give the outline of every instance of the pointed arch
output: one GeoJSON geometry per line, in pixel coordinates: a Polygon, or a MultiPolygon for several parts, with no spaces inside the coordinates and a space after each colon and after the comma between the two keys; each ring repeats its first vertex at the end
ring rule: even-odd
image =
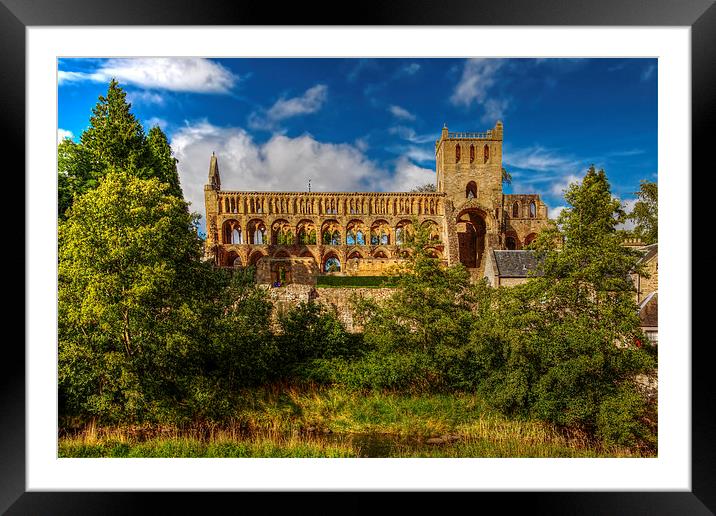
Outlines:
{"type": "Polygon", "coordinates": [[[472,199],[477,197],[477,186],[475,182],[476,181],[471,181],[466,184],[465,194],[467,199],[472,199]]]}

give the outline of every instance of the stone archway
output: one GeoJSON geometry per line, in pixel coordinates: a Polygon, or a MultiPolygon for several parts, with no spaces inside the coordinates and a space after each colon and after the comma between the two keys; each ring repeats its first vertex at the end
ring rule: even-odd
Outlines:
{"type": "Polygon", "coordinates": [[[458,245],[459,261],[468,269],[481,268],[485,251],[486,229],[485,214],[482,210],[476,209],[468,209],[460,212],[456,221],[458,241],[458,245]]]}

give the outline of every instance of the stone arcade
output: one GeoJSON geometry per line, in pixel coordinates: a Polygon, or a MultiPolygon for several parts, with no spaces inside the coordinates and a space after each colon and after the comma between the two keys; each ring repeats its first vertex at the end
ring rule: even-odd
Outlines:
{"type": "Polygon", "coordinates": [[[463,263],[476,279],[484,276],[487,258],[492,250],[521,249],[529,244],[548,220],[547,207],[537,194],[504,194],[502,176],[503,123],[499,120],[493,128],[484,132],[449,132],[445,126],[435,144],[436,170],[436,193],[378,192],[270,192],[222,190],[217,156],[211,155],[208,184],[204,187],[207,230],[205,254],[218,266],[237,267],[256,265],[258,283],[280,283],[315,284],[318,274],[347,275],[379,275],[404,258],[406,250],[403,246],[407,234],[411,233],[413,219],[431,228],[433,243],[430,252],[447,264],[463,263]]]}

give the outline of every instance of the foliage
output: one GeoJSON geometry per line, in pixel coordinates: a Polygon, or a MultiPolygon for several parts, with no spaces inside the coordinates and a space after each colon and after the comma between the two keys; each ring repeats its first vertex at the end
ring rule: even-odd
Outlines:
{"type": "Polygon", "coordinates": [[[597,172],[592,166],[581,184],[572,184],[564,196],[572,207],[562,211],[556,224],[539,236],[535,244],[543,275],[508,291],[502,289],[489,295],[489,316],[477,319],[470,338],[480,351],[484,381],[481,386],[486,395],[502,410],[508,413],[528,415],[563,426],[580,428],[617,444],[630,444],[639,437],[643,425],[638,421],[646,402],[637,397],[634,376],[655,367],[654,358],[634,344],[638,338],[644,341],[639,325],[632,284],[629,273],[637,268],[638,253],[623,246],[615,226],[624,219],[618,201],[612,198],[604,171],[597,172]],[[625,403],[616,418],[609,419],[620,399],[625,403]]]}
{"type": "Polygon", "coordinates": [[[349,334],[340,322],[334,312],[330,311],[322,305],[311,301],[300,303],[279,320],[280,333],[277,338],[281,352],[281,363],[288,367],[315,358],[329,358],[341,356],[351,356],[356,353],[355,346],[357,342],[356,336],[349,334]]]}
{"type": "Polygon", "coordinates": [[[635,222],[635,226],[633,232],[635,236],[641,239],[644,244],[652,244],[658,242],[658,187],[656,182],[641,181],[639,192],[636,192],[638,199],[635,203],[633,209],[627,218],[635,222]]]}
{"type": "Polygon", "coordinates": [[[469,274],[462,265],[443,267],[438,259],[430,255],[430,248],[433,244],[430,239],[430,229],[413,220],[415,231],[406,238],[406,247],[409,251],[410,258],[403,269],[397,269],[395,280],[397,291],[389,300],[379,303],[368,300],[360,301],[357,305],[357,317],[364,325],[364,332],[366,341],[383,347],[387,350],[420,350],[434,354],[437,346],[456,346],[462,341],[465,328],[469,327],[471,316],[470,309],[472,301],[469,274]]]}
{"type": "Polygon", "coordinates": [[[435,183],[428,183],[421,185],[417,186],[410,190],[411,193],[423,193],[436,192],[437,188],[435,183]]]}
{"type": "Polygon", "coordinates": [[[501,171],[502,173],[502,181],[507,184],[511,184],[512,182],[512,175],[503,167],[501,171]]]}
{"type": "Polygon", "coordinates": [[[196,372],[196,356],[202,354],[197,345],[205,331],[202,315],[204,300],[217,289],[210,267],[200,262],[201,248],[194,221],[182,199],[168,194],[169,186],[156,179],[142,180],[126,173],[111,172],[99,181],[98,187],[79,197],[67,212],[68,218],[59,224],[58,309],[59,341],[59,378],[61,397],[69,411],[83,412],[114,421],[142,420],[150,415],[168,414],[178,408],[176,402],[189,376],[196,372]]]}
{"type": "Polygon", "coordinates": [[[146,136],[143,127],[130,111],[131,105],[126,100],[126,93],[113,78],[109,85],[107,95],[101,96],[92,111],[89,126],[80,136],[80,144],[66,138],[58,146],[58,215],[62,219],[75,198],[96,187],[100,179],[113,170],[120,170],[141,178],[155,177],[169,185],[168,193],[181,198],[182,194],[175,159],[172,155],[166,136],[159,127],[153,127],[146,136]]]}

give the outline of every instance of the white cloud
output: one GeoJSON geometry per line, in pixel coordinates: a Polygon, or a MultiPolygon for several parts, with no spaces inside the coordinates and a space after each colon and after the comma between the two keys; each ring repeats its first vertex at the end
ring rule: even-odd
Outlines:
{"type": "Polygon", "coordinates": [[[416,187],[429,183],[435,183],[436,179],[434,170],[420,167],[411,162],[406,158],[399,158],[395,164],[395,172],[393,176],[385,179],[380,182],[381,189],[385,191],[408,191],[416,187]]]}
{"type": "Polygon", "coordinates": [[[568,189],[569,185],[576,182],[581,182],[582,178],[576,175],[572,174],[568,174],[567,176],[560,177],[553,182],[550,187],[550,193],[555,196],[559,195],[563,195],[564,191],[568,189]]]}
{"type": "Polygon", "coordinates": [[[458,106],[462,105],[468,107],[474,102],[480,104],[484,103],[487,98],[488,90],[495,84],[498,70],[503,66],[503,61],[499,59],[480,59],[470,59],[466,61],[461,78],[456,86],[450,99],[453,104],[458,106]]]}
{"type": "Polygon", "coordinates": [[[388,131],[391,134],[396,135],[401,138],[409,141],[413,143],[425,143],[430,142],[434,143],[436,139],[434,134],[430,134],[418,135],[415,130],[409,127],[403,126],[395,126],[389,128],[388,131]]]}
{"type": "Polygon", "coordinates": [[[144,127],[147,132],[154,126],[159,126],[164,132],[169,125],[166,120],[158,117],[151,117],[144,122],[144,127]]]}
{"type": "Polygon", "coordinates": [[[282,135],[275,135],[265,143],[258,144],[245,129],[236,127],[217,127],[205,120],[192,124],[188,124],[173,134],[171,144],[178,162],[178,167],[182,189],[193,210],[204,215],[204,185],[207,181],[210,156],[214,151],[218,157],[222,188],[226,190],[285,191],[306,191],[309,178],[314,191],[407,191],[415,186],[436,180],[434,171],[414,165],[406,158],[401,158],[394,163],[392,169],[383,168],[368,158],[356,145],[319,142],[309,135],[292,138],[282,135]]]}
{"type": "Polygon", "coordinates": [[[308,89],[302,96],[289,99],[279,99],[267,112],[268,117],[273,120],[280,120],[300,115],[313,113],[319,110],[325,101],[327,96],[327,86],[319,84],[308,89]]]}
{"type": "Polygon", "coordinates": [[[405,74],[409,75],[413,75],[418,72],[421,68],[421,65],[417,63],[411,63],[401,68],[401,71],[405,74]]]}
{"type": "Polygon", "coordinates": [[[434,163],[435,159],[435,152],[425,147],[413,146],[409,146],[403,150],[404,156],[416,162],[427,162],[429,161],[434,163]]]}
{"type": "Polygon", "coordinates": [[[57,133],[57,142],[58,144],[63,140],[66,138],[70,138],[71,139],[75,137],[71,131],[60,128],[58,128],[57,133]]]}
{"type": "Polygon", "coordinates": [[[415,116],[405,109],[399,106],[395,105],[390,105],[388,110],[392,115],[398,118],[408,120],[415,120],[415,116]]]}
{"type": "Polygon", "coordinates": [[[263,113],[253,112],[249,118],[249,124],[252,128],[259,129],[270,129],[275,128],[277,122],[289,118],[301,115],[314,113],[320,110],[327,98],[327,86],[322,84],[318,84],[308,89],[302,96],[287,99],[283,98],[279,99],[274,105],[263,113]]]}
{"type": "Polygon", "coordinates": [[[656,70],[656,65],[652,64],[646,67],[643,71],[640,77],[642,81],[646,81],[650,79],[654,74],[656,70]]]}
{"type": "MultiPolygon", "coordinates": [[[[638,199],[635,198],[623,200],[616,198],[620,201],[622,209],[628,214],[633,210],[634,206],[638,199]]],[[[616,229],[627,230],[633,230],[635,227],[635,220],[627,219],[626,221],[620,224],[616,225],[616,229]]]]}
{"type": "Polygon", "coordinates": [[[565,206],[557,206],[549,209],[548,213],[548,217],[551,219],[556,220],[562,211],[568,207],[565,206]]]}
{"type": "Polygon", "coordinates": [[[569,155],[563,155],[558,151],[537,145],[513,151],[505,148],[504,161],[507,166],[522,169],[542,171],[576,171],[580,166],[580,161],[569,155]]]}
{"type": "Polygon", "coordinates": [[[509,104],[508,100],[504,99],[489,98],[484,102],[483,107],[485,111],[481,119],[482,122],[488,122],[493,123],[504,118],[505,112],[509,104]]]}
{"type": "Polygon", "coordinates": [[[355,140],[354,144],[360,151],[364,152],[369,148],[369,144],[366,138],[359,138],[355,140]]]}
{"type": "Polygon", "coordinates": [[[163,105],[165,102],[165,97],[156,92],[144,90],[134,90],[127,92],[127,101],[133,104],[150,104],[163,105]]]}
{"type": "Polygon", "coordinates": [[[228,93],[238,81],[238,76],[217,62],[202,58],[186,57],[188,58],[114,58],[102,63],[98,69],[93,72],[58,71],[59,84],[84,81],[107,82],[114,77],[119,83],[132,85],[147,89],[158,89],[182,92],[207,93],[228,93]]]}

